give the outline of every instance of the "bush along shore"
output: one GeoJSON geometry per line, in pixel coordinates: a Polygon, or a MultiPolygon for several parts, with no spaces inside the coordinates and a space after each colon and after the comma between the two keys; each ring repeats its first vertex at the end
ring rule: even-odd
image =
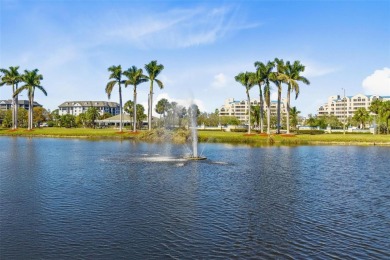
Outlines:
{"type": "MultiPolygon", "coordinates": [[[[377,145],[390,146],[390,135],[355,134],[289,134],[273,134],[269,135],[265,134],[253,133],[249,135],[244,133],[236,132],[210,131],[198,131],[198,138],[200,142],[222,143],[260,145],[297,145],[320,144],[357,145],[377,145]]],[[[151,142],[162,142],[185,143],[190,137],[190,131],[181,129],[177,130],[155,129],[148,131],[142,131],[134,132],[127,130],[120,132],[116,129],[101,129],[79,128],[37,128],[30,130],[20,128],[16,130],[6,129],[0,129],[0,136],[46,137],[63,138],[77,138],[100,139],[127,139],[151,142]]]]}

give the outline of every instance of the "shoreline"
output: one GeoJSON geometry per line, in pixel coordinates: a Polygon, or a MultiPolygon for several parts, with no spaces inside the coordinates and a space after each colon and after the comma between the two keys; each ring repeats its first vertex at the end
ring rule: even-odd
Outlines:
{"type": "MultiPolygon", "coordinates": [[[[275,145],[279,146],[312,145],[332,145],[349,146],[353,145],[358,146],[381,146],[385,147],[390,146],[390,135],[349,134],[345,135],[341,134],[332,134],[310,135],[305,134],[288,136],[271,134],[270,136],[262,134],[254,134],[249,136],[244,133],[223,132],[215,131],[198,131],[198,138],[200,143],[211,143],[242,144],[256,146],[270,146],[275,145]]],[[[14,130],[8,129],[0,129],[0,137],[58,138],[73,139],[106,140],[129,140],[160,143],[166,142],[179,143],[185,143],[189,137],[190,133],[184,130],[170,131],[162,129],[158,129],[150,131],[141,131],[134,133],[127,130],[121,133],[114,129],[63,128],[37,128],[30,131],[23,129],[14,130]]]]}

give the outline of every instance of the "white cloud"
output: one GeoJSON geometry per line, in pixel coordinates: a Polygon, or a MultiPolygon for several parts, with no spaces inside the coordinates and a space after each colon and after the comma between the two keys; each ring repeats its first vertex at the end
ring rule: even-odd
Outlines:
{"type": "Polygon", "coordinates": [[[322,65],[317,64],[312,62],[303,62],[303,63],[305,66],[305,71],[301,74],[304,76],[309,78],[312,77],[318,77],[326,75],[339,71],[341,69],[334,67],[330,67],[322,65]]]}
{"type": "Polygon", "coordinates": [[[115,41],[126,42],[145,49],[152,48],[182,48],[213,43],[227,34],[235,31],[255,28],[261,24],[248,24],[236,15],[236,8],[227,6],[213,8],[200,6],[200,7],[188,9],[174,9],[166,12],[158,13],[153,12],[148,15],[142,12],[142,15],[137,14],[129,15],[127,12],[117,19],[113,20],[111,16],[104,20],[102,28],[99,28],[103,43],[107,41],[115,41]],[[116,26],[112,26],[114,22],[116,26]]]}
{"type": "Polygon", "coordinates": [[[211,85],[215,88],[222,88],[226,86],[228,81],[228,80],[225,74],[221,73],[220,73],[216,75],[215,74],[214,79],[211,85]]]}
{"type": "Polygon", "coordinates": [[[385,67],[381,70],[378,70],[374,71],[374,73],[367,77],[363,80],[362,85],[364,89],[366,94],[386,95],[390,95],[390,68],[385,67]]]}

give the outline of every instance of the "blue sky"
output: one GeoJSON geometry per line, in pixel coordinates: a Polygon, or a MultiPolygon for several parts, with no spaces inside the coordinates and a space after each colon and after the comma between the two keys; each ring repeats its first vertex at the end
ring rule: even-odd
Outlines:
{"type": "MultiPolygon", "coordinates": [[[[254,70],[254,62],[272,60],[276,57],[289,61],[300,60],[306,67],[305,75],[311,82],[310,86],[302,85],[300,96],[291,102],[305,115],[312,113],[331,95],[341,94],[344,87],[348,96],[360,93],[390,95],[390,0],[378,1],[309,1],[162,1],[89,0],[85,1],[59,0],[34,1],[0,0],[0,68],[19,65],[22,70],[38,68],[44,79],[42,83],[48,93],[48,98],[37,92],[35,100],[52,110],[66,100],[108,100],[104,90],[109,77],[108,66],[121,64],[124,70],[134,65],[141,68],[153,59],[166,66],[159,78],[166,84],[163,90],[155,89],[155,102],[164,97],[183,105],[193,98],[202,111],[212,112],[223,104],[226,98],[233,97],[238,100],[246,99],[244,87],[234,81],[234,76],[241,72],[254,70]]],[[[138,102],[146,106],[149,83],[138,86],[138,102]]],[[[1,87],[0,99],[10,99],[11,87],[1,87]]],[[[132,88],[123,90],[123,100],[132,100],[132,88]]],[[[118,92],[115,88],[110,101],[119,101],[118,92]]],[[[251,97],[258,97],[258,86],[251,90],[251,97]]],[[[282,97],[286,96],[285,88],[282,97]]]]}

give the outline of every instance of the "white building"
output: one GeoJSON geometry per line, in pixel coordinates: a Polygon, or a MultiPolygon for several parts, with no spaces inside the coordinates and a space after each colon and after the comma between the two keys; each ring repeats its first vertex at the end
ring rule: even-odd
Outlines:
{"type": "Polygon", "coordinates": [[[355,111],[359,108],[364,108],[368,111],[372,101],[377,99],[385,101],[390,100],[390,96],[366,95],[362,94],[358,94],[353,96],[340,97],[340,95],[329,96],[327,103],[319,107],[317,113],[319,116],[324,115],[335,115],[338,119],[343,119],[354,116],[355,111]]]}
{"type": "Polygon", "coordinates": [[[89,108],[94,107],[98,109],[100,115],[103,115],[105,113],[109,113],[113,115],[118,115],[120,112],[120,108],[119,104],[115,102],[97,101],[66,101],[59,106],[59,115],[63,115],[70,114],[76,116],[77,116],[82,113],[85,113],[89,108]]]}
{"type": "MultiPolygon", "coordinates": [[[[242,123],[247,123],[249,115],[248,110],[248,102],[247,100],[237,101],[233,99],[235,98],[230,98],[226,99],[224,104],[220,109],[220,116],[234,116],[238,118],[242,123]]],[[[271,101],[271,116],[276,116],[277,112],[277,101],[271,101]]],[[[287,100],[286,99],[282,99],[281,106],[281,115],[284,116],[286,115],[286,104],[287,100]]],[[[251,105],[254,106],[259,106],[260,102],[259,98],[254,98],[252,99],[251,100],[251,105]]],[[[264,111],[266,111],[267,107],[264,101],[264,111]]]]}

